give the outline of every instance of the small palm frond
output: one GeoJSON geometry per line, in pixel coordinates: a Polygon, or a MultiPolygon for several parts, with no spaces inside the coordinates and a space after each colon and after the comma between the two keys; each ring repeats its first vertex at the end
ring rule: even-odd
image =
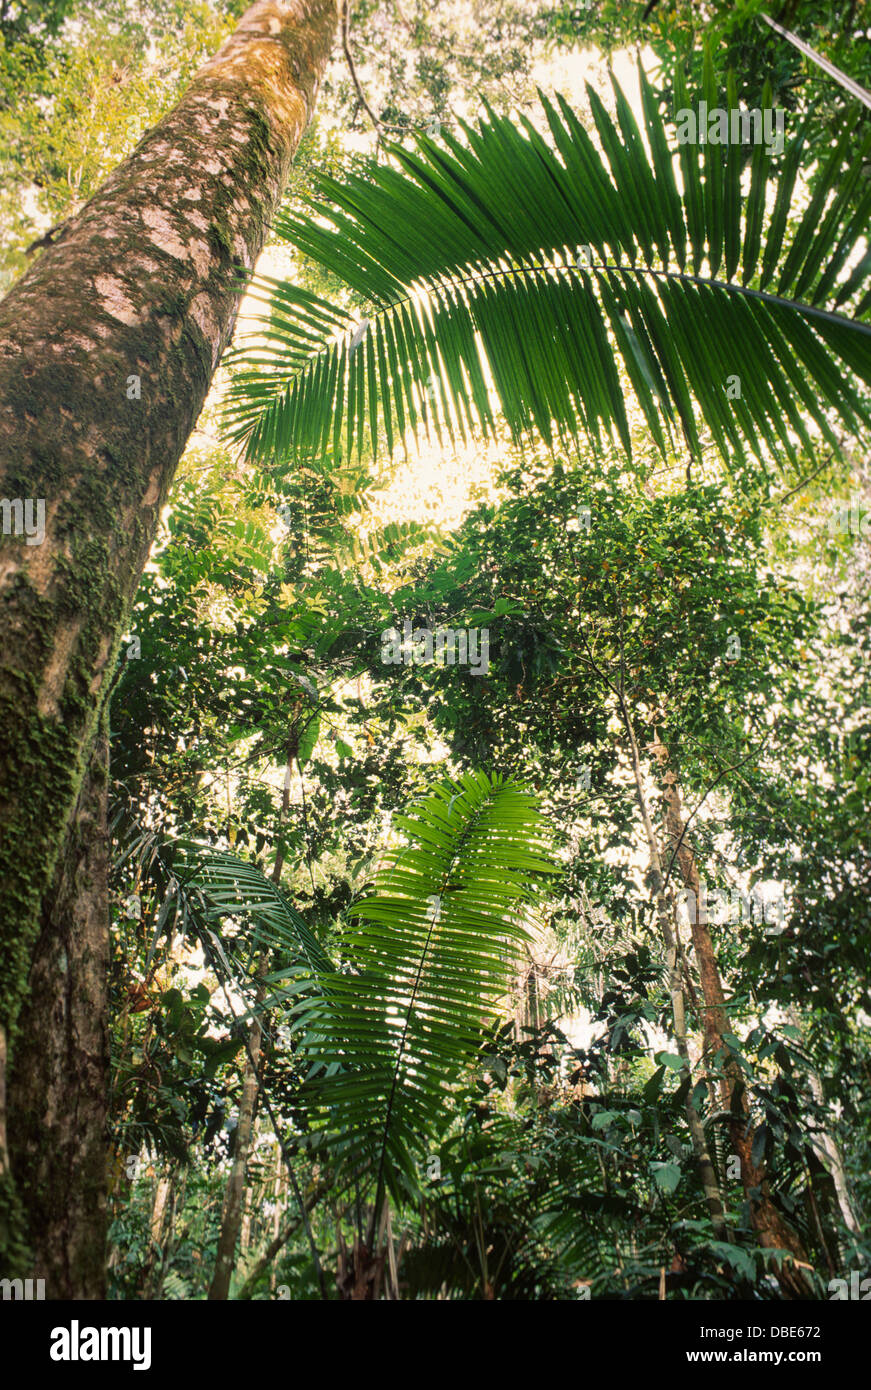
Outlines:
{"type": "MultiPolygon", "coordinates": [[[[265,980],[279,989],[283,1001],[294,988],[308,988],[334,966],[315,936],[279,887],[255,865],[234,855],[182,839],[165,843],[162,856],[174,875],[184,929],[199,939],[224,978],[239,986],[249,979],[248,967],[262,948],[276,949],[287,964],[265,980]]],[[[268,1011],[273,1001],[270,995],[260,1006],[268,1011]]]]}
{"type": "Polygon", "coordinates": [[[314,1144],[327,1144],[332,1161],[344,1160],[373,1184],[377,1211],[385,1188],[397,1197],[420,1187],[417,1164],[449,1119],[448,1090],[475,1057],[485,1022],[497,1015],[511,986],[519,945],[529,937],[522,920],[538,877],[556,870],[546,851],[543,824],[534,798],[499,776],[468,772],[455,784],[443,782],[395,823],[407,842],[376,876],[372,891],[354,909],[355,923],[346,939],[347,971],[322,977],[322,993],[304,995],[290,1008],[297,1056],[311,1065],[308,1079],[314,1144]]]}
{"type": "MultiPolygon", "coordinates": [[[[393,147],[391,163],[320,183],[308,215],[282,217],[278,234],[339,278],[361,310],[354,312],[286,282],[261,280],[270,315],[260,356],[244,356],[229,397],[228,429],[255,457],[284,459],[304,451],[376,452],[424,429],[440,441],[494,433],[500,413],[517,441],[535,431],[553,448],[587,441],[598,454],[616,438],[631,453],[626,397],[633,395],[662,454],[682,438],[694,456],[702,451],[701,422],[725,459],[811,452],[816,431],[833,448],[837,421],[853,432],[871,420],[866,386],[871,382],[871,251],[862,245],[871,216],[871,190],[859,177],[871,150],[871,134],[857,135],[858,105],[814,174],[812,195],[804,196],[803,130],[790,135],[779,168],[759,130],[750,161],[742,144],[674,144],[642,70],[643,133],[623,92],[615,82],[616,118],[610,117],[593,88],[587,87],[601,152],[565,100],[542,98],[550,139],[528,121],[489,114],[479,130],[463,123],[464,137],[418,138],[416,151],[393,147]]],[[[710,62],[702,94],[711,107],[718,103],[710,62]]],[[[679,75],[678,103],[691,107],[679,75]]],[[[738,110],[733,84],[724,105],[738,110]]]]}

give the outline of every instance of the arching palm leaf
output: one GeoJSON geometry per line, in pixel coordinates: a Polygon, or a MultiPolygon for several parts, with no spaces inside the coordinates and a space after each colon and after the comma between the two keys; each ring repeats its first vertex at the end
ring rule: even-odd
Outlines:
{"type": "Polygon", "coordinates": [[[343,1160],[374,1187],[376,1212],[385,1188],[395,1195],[419,1188],[417,1165],[433,1135],[445,1127],[446,1090],[476,1054],[485,1020],[494,1015],[510,986],[518,946],[526,937],[521,913],[538,876],[555,870],[545,851],[542,822],[533,797],[498,777],[469,772],[455,785],[443,783],[396,822],[408,843],[376,877],[374,890],[355,907],[356,924],[348,940],[349,970],[322,977],[323,994],[305,994],[291,1009],[297,1056],[308,1061],[314,1143],[326,1142],[331,1159],[343,1160]]]}
{"type": "MultiPolygon", "coordinates": [[[[254,864],[231,854],[191,841],[178,840],[165,843],[162,854],[175,877],[183,928],[198,937],[222,976],[241,988],[250,981],[242,953],[250,964],[263,948],[276,948],[287,963],[280,971],[265,977],[266,984],[277,987],[284,1001],[293,988],[319,988],[318,980],[334,966],[319,941],[280,888],[254,864]],[[228,935],[227,927],[240,929],[238,936],[228,935]]],[[[271,994],[258,1007],[268,1011],[273,1001],[271,994]]]]}
{"type": "MultiPolygon", "coordinates": [[[[284,282],[260,281],[271,310],[266,349],[236,376],[229,407],[231,432],[261,458],[318,450],[392,447],[411,428],[464,439],[473,430],[493,431],[500,411],[516,439],[534,429],[551,445],[586,438],[596,451],[616,436],[630,451],[627,382],[661,451],[681,436],[694,454],[702,448],[697,415],[725,457],[812,449],[813,424],[830,445],[838,420],[852,431],[871,417],[865,385],[871,382],[871,252],[860,253],[871,215],[871,191],[860,178],[871,135],[856,148],[855,119],[848,120],[824,167],[815,170],[814,192],[803,212],[793,209],[802,169],[802,131],[788,141],[779,173],[765,142],[755,145],[748,169],[741,145],[673,145],[642,72],[645,143],[628,101],[615,83],[616,121],[588,87],[601,152],[564,100],[543,100],[551,139],[544,139],[525,117],[517,123],[490,113],[479,131],[463,124],[464,137],[419,138],[416,152],[394,147],[392,162],[337,181],[324,177],[309,217],[284,217],[277,230],[286,240],[346,282],[364,317],[284,282]],[[678,151],[682,190],[673,166],[678,151]]],[[[717,105],[710,64],[704,97],[717,105]]],[[[678,99],[691,105],[678,81],[678,99]]]]}

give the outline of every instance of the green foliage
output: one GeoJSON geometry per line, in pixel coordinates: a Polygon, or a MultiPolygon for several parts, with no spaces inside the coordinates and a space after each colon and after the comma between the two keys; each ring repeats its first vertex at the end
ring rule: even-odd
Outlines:
{"type": "Polygon", "coordinates": [[[242,959],[228,954],[226,924],[232,923],[237,934],[242,928],[240,944],[247,956],[248,966],[261,948],[277,948],[281,954],[294,960],[294,969],[302,971],[307,979],[318,976],[330,968],[330,962],[313,934],[277,885],[265,876],[259,868],[234,856],[186,842],[178,841],[167,847],[167,861],[176,879],[183,931],[193,930],[202,942],[212,939],[220,962],[225,968],[238,961],[237,967],[228,971],[230,978],[238,979],[244,970],[237,968],[242,959]]]}
{"type": "Polygon", "coordinates": [[[5,283],[26,268],[41,236],[75,213],[179,96],[196,69],[213,53],[230,28],[223,6],[204,0],[130,6],[119,0],[54,0],[45,6],[28,0],[0,18],[0,169],[3,173],[0,200],[0,282],[5,283]]]}
{"type": "MultiPolygon", "coordinates": [[[[817,1273],[807,1276],[823,1298],[827,1271],[867,1268],[871,1157],[868,1117],[868,622],[861,535],[829,535],[824,510],[856,483],[843,433],[869,421],[868,115],[758,20],[765,0],[639,3],[477,5],[474,26],[461,6],[360,0],[350,42],[379,127],[372,161],[357,153],[371,122],[342,63],[332,68],[294,168],[278,236],[294,255],[294,282],[258,282],[271,314],[264,342],[232,364],[231,420],[259,467],[246,469],[201,426],[172,494],[129,629],[138,654],[121,659],[112,703],[112,1297],[201,1299],[209,1288],[252,1014],[264,1022],[258,1115],[246,1173],[248,1246],[238,1254],[234,1295],[321,1297],[312,1244],[331,1278],[348,1243],[397,1262],[393,1296],[416,1299],[760,1299],[780,1297],[774,1251],[759,1248],[715,1089],[730,1064],[745,1078],[754,1157],[817,1273]],[[692,1151],[663,950],[644,864],[620,696],[636,731],[654,819],[662,814],[659,744],[679,777],[696,865],[711,887],[781,886],[786,918],[777,934],[747,918],[710,927],[732,1019],[722,1050],[693,1066],[692,1088],[726,1206],[727,1240],[714,1234],[692,1151]],[[424,432],[446,446],[488,433],[501,454],[455,531],[435,529],[383,490],[399,445],[424,432]],[[661,66],[644,82],[642,131],[624,97],[594,80],[585,115],[558,98],[533,106],[532,62],[548,44],[572,49],[589,40],[608,53],[650,42],[661,66]],[[415,623],[489,628],[490,671],[380,663],[381,631],[407,616],[415,623]],[[786,147],[674,146],[675,113],[698,103],[786,108],[786,147]],[[837,1141],[858,1228],[847,1221],[826,1141],[837,1141]],[[257,1274],[276,1232],[288,1238],[257,1274]]],[[[0,214],[7,277],[23,268],[28,241],[75,211],[214,48],[245,0],[140,9],[64,1],[0,14],[0,123],[5,181],[0,214]]],[[[866,86],[871,72],[850,0],[795,0],[783,20],[866,86]]],[[[704,1016],[695,957],[684,932],[691,1053],[700,1057],[704,1016]]]]}
{"type": "MultiPolygon", "coordinates": [[[[273,315],[264,331],[269,348],[235,376],[227,414],[234,439],[246,439],[250,455],[282,458],[300,449],[377,450],[382,432],[389,452],[410,426],[440,440],[496,431],[490,385],[516,441],[534,429],[549,445],[586,443],[598,454],[612,437],[631,453],[625,379],[662,454],[681,438],[695,456],[701,452],[697,410],[724,458],[796,456],[796,440],[812,451],[807,419],[834,446],[831,412],[851,429],[868,420],[867,404],[844,369],[867,384],[871,380],[869,259],[846,269],[871,211],[871,191],[862,188],[853,148],[858,111],[851,111],[797,227],[786,220],[805,146],[801,129],[790,137],[782,172],[775,174],[768,146],[757,143],[746,190],[741,145],[679,145],[683,192],[678,192],[665,125],[642,72],[647,152],[628,101],[615,83],[616,120],[587,87],[602,154],[567,103],[543,101],[551,138],[546,141],[524,116],[519,125],[491,112],[479,130],[463,126],[464,138],[418,139],[416,153],[395,146],[392,161],[337,180],[321,179],[308,217],[285,216],[277,229],[288,242],[342,277],[361,309],[328,302],[290,283],[270,282],[273,315]],[[498,196],[510,184],[524,188],[523,200],[498,196]],[[740,324],[740,354],[729,349],[740,324]]],[[[710,69],[702,93],[714,105],[717,97],[710,69]]],[[[860,142],[860,152],[871,150],[871,133],[860,142]]]]}
{"type": "Polygon", "coordinates": [[[484,1021],[493,1016],[508,988],[518,947],[526,937],[524,917],[536,881],[553,869],[546,854],[543,828],[533,798],[500,777],[468,773],[455,784],[441,784],[394,824],[406,842],[377,873],[372,889],[353,908],[354,925],[343,939],[343,971],[322,977],[322,993],[305,995],[292,1009],[294,1043],[310,1068],[306,1083],[322,1112],[313,1122],[314,1143],[374,1186],[376,1212],[385,1188],[396,1200],[420,1186],[418,1165],[428,1143],[449,1123],[444,1097],[474,1055],[484,1021]]]}

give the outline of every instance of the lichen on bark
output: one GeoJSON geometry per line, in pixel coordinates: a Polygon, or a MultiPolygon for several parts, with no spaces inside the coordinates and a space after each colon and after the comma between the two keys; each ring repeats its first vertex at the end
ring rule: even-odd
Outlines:
{"type": "Polygon", "coordinates": [[[9,1104],[14,1120],[10,1138],[11,1167],[30,1219],[31,1267],[44,1280],[48,1298],[104,1298],[107,1207],[105,1141],[108,1099],[108,1043],[107,1014],[109,940],[107,795],[108,731],[103,721],[94,743],[40,930],[32,952],[30,987],[20,1018],[23,1044],[16,1049],[9,1085],[9,1104]],[[40,1046],[26,1044],[32,1036],[39,1036],[40,1046]],[[72,1077],[75,1104],[69,1104],[72,1077]]]}
{"type": "Polygon", "coordinates": [[[45,499],[45,540],[30,547],[23,537],[0,536],[0,877],[5,889],[0,927],[0,1017],[13,1059],[17,1048],[39,1046],[39,1037],[17,1038],[16,1026],[26,994],[31,955],[113,670],[119,643],[176,466],[234,325],[239,298],[239,270],[251,271],[279,202],[293,154],[308,121],[337,25],[335,0],[258,0],[217,55],[197,74],[181,102],[160,121],[0,303],[0,497],[45,499]],[[129,375],[141,377],[140,398],[127,397],[129,375]]]}

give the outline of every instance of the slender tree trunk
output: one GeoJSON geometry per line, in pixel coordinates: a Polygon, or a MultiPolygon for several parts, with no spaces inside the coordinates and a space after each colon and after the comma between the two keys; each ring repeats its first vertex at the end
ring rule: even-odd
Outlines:
{"type": "Polygon", "coordinates": [[[187,1165],[181,1171],[180,1179],[172,1191],[166,1228],[166,1237],[162,1244],[161,1261],[154,1297],[162,1298],[165,1278],[181,1240],[180,1221],[185,1207],[189,1170],[187,1165]]]}
{"type": "MultiPolygon", "coordinates": [[[[262,1040],[262,1022],[255,1014],[249,1028],[243,1075],[243,1081],[233,1161],[226,1191],[214,1273],[208,1296],[209,1300],[224,1300],[228,1298],[243,1215],[247,1165],[250,1150],[259,1085],[257,1068],[262,1040]]],[[[282,801],[279,817],[279,835],[284,825],[289,808],[293,760],[297,754],[298,741],[295,737],[288,746],[282,801]]],[[[267,970],[268,954],[264,949],[257,966],[258,983],[254,1006],[258,1010],[265,996],[265,987],[261,981],[267,970]]],[[[279,884],[284,862],[284,853],[280,840],[271,877],[274,883],[279,884]]]]}
{"type": "MultiPolygon", "coordinates": [[[[281,1148],[279,1143],[276,1152],[276,1166],[274,1190],[274,1206],[272,1229],[272,1244],[278,1239],[281,1229],[281,1220],[285,1207],[282,1201],[282,1191],[285,1177],[283,1166],[281,1148]]],[[[270,1292],[274,1296],[277,1281],[274,1266],[270,1272],[270,1292]]]]}
{"type": "MultiPolygon", "coordinates": [[[[858,1237],[862,1234],[862,1229],[853,1209],[844,1163],[837,1141],[827,1128],[821,1128],[817,1131],[818,1139],[818,1147],[822,1155],[827,1158],[840,1211],[844,1224],[851,1234],[858,1237]]],[[[815,1070],[809,1069],[809,1079],[811,1090],[818,1105],[823,1108],[825,1104],[821,1080],[815,1070]]]]}
{"type": "Polygon", "coordinates": [[[243,1214],[240,1237],[240,1250],[243,1256],[247,1253],[250,1244],[251,1234],[253,1194],[250,1188],[249,1188],[243,1214]]]}
{"type": "MultiPolygon", "coordinates": [[[[0,940],[0,1028],[14,1063],[17,1022],[26,997],[34,947],[127,618],[177,463],[233,327],[239,299],[238,275],[251,269],[267,235],[297,145],[308,121],[337,26],[336,0],[257,0],[219,53],[199,73],[178,105],[152,130],[0,304],[0,496],[30,504],[31,534],[0,537],[0,876],[5,891],[0,940]]],[[[0,1268],[21,1248],[15,1195],[8,1170],[0,1173],[0,1268]]],[[[61,1200],[48,1195],[40,1210],[26,1215],[34,1244],[50,1244],[58,1235],[37,1230],[40,1220],[60,1221],[61,1200]]],[[[45,1099],[44,1144],[49,1149],[66,1102],[63,1091],[45,1099]]],[[[50,1009],[29,1018],[33,1048],[52,1050],[50,1009]]]]}
{"type": "MultiPolygon", "coordinates": [[[[690,914],[692,938],[704,1000],[705,1056],[712,1062],[719,1052],[723,1058],[719,1081],[722,1106],[730,1115],[730,1139],[740,1162],[742,1182],[752,1221],[763,1247],[787,1250],[801,1266],[810,1267],[807,1255],[798,1236],[771,1200],[764,1162],[754,1163],[752,1158],[753,1132],[745,1084],[740,1069],[725,1047],[723,1034],[732,1030],[714,948],[705,915],[700,909],[700,881],[694,854],[687,839],[677,779],[673,771],[667,770],[663,778],[669,857],[675,856],[685,888],[692,891],[698,909],[690,914]]],[[[812,1292],[800,1269],[782,1263],[777,1272],[780,1285],[791,1296],[808,1297],[812,1292]]]]}
{"type": "Polygon", "coordinates": [[[658,922],[666,945],[675,1042],[683,1064],[679,1074],[686,1088],[685,1111],[700,1179],[715,1233],[722,1238],[725,1233],[724,1210],[715,1169],[711,1159],[701,1119],[693,1101],[692,1070],[687,1038],[684,994],[681,977],[680,944],[665,894],[663,870],[659,846],[644,789],[639,752],[632,721],[620,686],[617,692],[621,717],[626,732],[636,792],[648,847],[649,868],[658,922]]]}
{"type": "MultiPolygon", "coordinates": [[[[237,1296],[237,1300],[246,1300],[251,1298],[254,1289],[260,1277],[291,1237],[304,1227],[302,1214],[293,1219],[281,1230],[276,1226],[273,1238],[246,1277],[244,1283],[240,1288],[237,1296]]],[[[312,1211],[328,1190],[327,1184],[320,1181],[305,1199],[305,1208],[307,1213],[312,1211]]],[[[271,1289],[274,1294],[276,1280],[272,1277],[270,1283],[271,1289]]]]}
{"type": "Polygon", "coordinates": [[[105,1298],[105,1248],[107,1225],[107,1171],[108,1044],[106,1020],[109,954],[107,794],[108,734],[102,728],[92,752],[32,959],[29,994],[20,1018],[20,1033],[11,1071],[9,1094],[11,1159],[19,1193],[30,1218],[34,1270],[46,1281],[47,1298],[105,1298]]]}
{"type": "Polygon", "coordinates": [[[150,1246],[141,1281],[143,1299],[150,1300],[158,1296],[164,1259],[164,1232],[167,1225],[167,1212],[171,1222],[171,1214],[173,1209],[174,1171],[170,1171],[158,1177],[155,1192],[149,1229],[150,1237],[150,1246]]]}
{"type": "MultiPolygon", "coordinates": [[[[258,1063],[262,1038],[262,1031],[259,1019],[255,1017],[250,1025],[248,1035],[248,1056],[246,1056],[233,1159],[225,1197],[213,1279],[208,1296],[209,1300],[226,1300],[229,1294],[243,1212],[248,1157],[250,1151],[258,1089],[257,1073],[251,1059],[258,1063]]],[[[259,1007],[263,999],[263,986],[259,985],[254,1006],[259,1007]]],[[[265,973],[262,961],[257,974],[265,973]]]]}

